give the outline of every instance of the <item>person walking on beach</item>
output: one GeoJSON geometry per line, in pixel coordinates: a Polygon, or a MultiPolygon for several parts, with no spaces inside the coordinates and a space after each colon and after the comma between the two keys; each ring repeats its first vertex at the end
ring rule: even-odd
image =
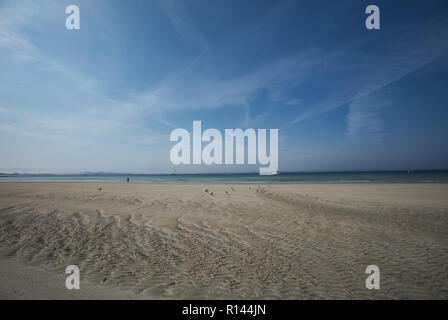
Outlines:
{"type": "Polygon", "coordinates": [[[129,177],[127,177],[127,183],[129,183],[129,177]]]}

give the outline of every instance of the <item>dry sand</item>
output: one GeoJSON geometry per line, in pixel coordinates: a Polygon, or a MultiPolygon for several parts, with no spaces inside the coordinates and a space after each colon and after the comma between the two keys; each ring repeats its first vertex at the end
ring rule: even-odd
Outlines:
{"type": "Polygon", "coordinates": [[[204,299],[408,299],[448,299],[448,184],[381,184],[309,185],[197,185],[52,182],[1,182],[0,187],[0,298],[99,299],[204,299]],[[79,265],[81,272],[81,290],[65,290],[65,267],[72,264],[79,265]],[[377,265],[381,272],[381,290],[366,290],[364,269],[371,264],[377,265]],[[215,196],[203,192],[207,187],[215,196]]]}

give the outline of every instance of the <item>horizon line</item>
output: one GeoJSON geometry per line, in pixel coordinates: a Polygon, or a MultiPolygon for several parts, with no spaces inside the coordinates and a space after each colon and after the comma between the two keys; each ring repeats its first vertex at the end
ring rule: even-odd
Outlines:
{"type": "MultiPolygon", "coordinates": [[[[253,175],[251,174],[258,175],[260,174],[256,171],[250,172],[225,172],[191,173],[141,173],[119,172],[101,172],[103,171],[91,172],[87,171],[87,172],[59,173],[49,173],[41,172],[43,173],[16,172],[12,173],[0,172],[0,176],[21,175],[51,175],[55,176],[74,175],[127,175],[131,176],[142,175],[157,175],[161,176],[172,175],[253,175]]],[[[425,169],[419,168],[421,169],[400,169],[356,170],[325,170],[293,171],[289,171],[279,172],[278,175],[285,174],[302,174],[325,173],[370,173],[393,172],[410,172],[408,173],[417,172],[432,172],[448,171],[448,168],[425,169]]]]}

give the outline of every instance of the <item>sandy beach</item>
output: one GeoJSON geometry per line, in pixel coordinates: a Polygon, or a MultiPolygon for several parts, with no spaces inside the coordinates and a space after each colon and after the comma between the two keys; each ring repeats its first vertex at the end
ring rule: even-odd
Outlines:
{"type": "Polygon", "coordinates": [[[283,184],[279,185],[215,184],[149,184],[90,182],[0,182],[0,299],[300,299],[448,299],[448,184],[283,184]],[[79,266],[81,274],[81,290],[65,289],[65,267],[73,264],[79,266]],[[376,264],[381,272],[381,290],[369,290],[365,288],[366,266],[376,264]]]}

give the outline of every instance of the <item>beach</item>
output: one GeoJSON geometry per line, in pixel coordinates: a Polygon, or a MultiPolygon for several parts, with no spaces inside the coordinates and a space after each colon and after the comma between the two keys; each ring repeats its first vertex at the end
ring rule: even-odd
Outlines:
{"type": "Polygon", "coordinates": [[[448,299],[448,184],[439,183],[264,184],[173,184],[102,182],[0,182],[0,299],[448,299]],[[65,270],[68,265],[79,265],[82,287],[78,290],[65,289],[65,270]],[[381,277],[379,290],[366,290],[366,268],[369,264],[378,266],[381,277]]]}

